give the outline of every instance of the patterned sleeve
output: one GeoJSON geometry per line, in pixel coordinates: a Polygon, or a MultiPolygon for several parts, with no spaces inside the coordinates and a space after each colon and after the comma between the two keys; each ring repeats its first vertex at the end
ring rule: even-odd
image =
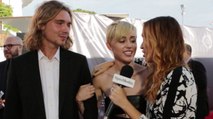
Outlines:
{"type": "MultiPolygon", "coordinates": [[[[171,119],[194,119],[195,117],[196,108],[197,94],[197,90],[194,78],[192,74],[188,69],[183,67],[182,72],[182,74],[180,78],[177,90],[175,99],[173,104],[172,111],[172,115],[171,119]]],[[[164,105],[166,100],[172,76],[173,71],[171,71],[167,76],[163,82],[158,93],[156,101],[154,104],[149,104],[149,109],[146,111],[148,112],[147,115],[149,118],[162,118],[164,105]]]]}
{"type": "Polygon", "coordinates": [[[194,78],[191,72],[185,68],[183,68],[183,73],[180,79],[178,89],[176,93],[175,101],[174,104],[173,108],[173,112],[174,118],[176,114],[177,115],[177,119],[181,118],[182,119],[188,119],[195,118],[196,107],[197,95],[197,90],[194,78]]]}

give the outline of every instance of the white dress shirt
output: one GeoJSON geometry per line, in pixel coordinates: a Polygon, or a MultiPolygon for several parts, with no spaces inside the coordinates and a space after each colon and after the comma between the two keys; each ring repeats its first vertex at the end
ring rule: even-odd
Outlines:
{"type": "Polygon", "coordinates": [[[59,72],[60,56],[59,52],[60,48],[59,47],[56,53],[52,59],[48,59],[48,57],[46,57],[40,49],[38,52],[39,68],[40,72],[42,88],[44,101],[45,111],[46,115],[46,119],[59,119],[59,72]]]}

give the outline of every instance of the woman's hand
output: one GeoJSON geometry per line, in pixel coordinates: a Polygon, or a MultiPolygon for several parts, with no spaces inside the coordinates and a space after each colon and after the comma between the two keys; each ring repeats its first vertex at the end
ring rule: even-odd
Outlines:
{"type": "Polygon", "coordinates": [[[95,93],[95,89],[93,85],[89,84],[85,84],[85,85],[80,86],[80,88],[76,96],[76,101],[81,102],[86,100],[92,97],[92,95],[93,97],[95,93]]]}
{"type": "Polygon", "coordinates": [[[79,111],[82,115],[84,112],[84,108],[83,101],[84,101],[92,97],[92,95],[93,97],[95,93],[95,89],[94,86],[89,83],[90,84],[86,84],[81,86],[80,87],[76,96],[76,100],[78,104],[79,108],[79,111]]]}
{"type": "Polygon", "coordinates": [[[115,84],[114,83],[111,89],[111,92],[109,96],[109,97],[113,103],[122,108],[128,115],[131,119],[140,119],[142,114],[129,102],[126,96],[125,91],[122,89],[123,88],[115,84]]]}
{"type": "Polygon", "coordinates": [[[4,107],[5,107],[5,100],[2,100],[0,97],[0,109],[4,107]]]}
{"type": "Polygon", "coordinates": [[[109,96],[109,97],[112,101],[113,103],[121,107],[126,105],[127,100],[128,102],[126,95],[126,94],[123,89],[123,88],[115,84],[114,83],[111,89],[111,92],[109,96]]]}

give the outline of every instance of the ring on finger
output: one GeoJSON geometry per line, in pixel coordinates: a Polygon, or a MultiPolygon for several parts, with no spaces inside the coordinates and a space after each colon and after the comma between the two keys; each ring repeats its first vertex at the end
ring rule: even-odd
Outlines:
{"type": "Polygon", "coordinates": [[[111,91],[113,91],[113,87],[112,86],[111,91]]]}

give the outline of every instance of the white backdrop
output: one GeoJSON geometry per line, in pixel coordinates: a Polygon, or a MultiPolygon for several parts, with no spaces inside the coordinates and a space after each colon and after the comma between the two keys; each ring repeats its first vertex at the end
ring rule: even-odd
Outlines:
{"type": "MultiPolygon", "coordinates": [[[[93,60],[88,60],[91,69],[96,65],[107,60],[109,60],[113,58],[112,54],[111,53],[107,48],[105,44],[105,35],[106,27],[113,22],[113,20],[107,17],[98,14],[92,15],[81,13],[74,13],[74,19],[73,28],[71,32],[71,36],[72,36],[74,40],[74,44],[71,50],[75,51],[82,54],[86,55],[88,59],[92,59],[93,60]]],[[[184,26],[182,27],[184,36],[185,42],[190,44],[191,45],[193,50],[192,57],[197,58],[213,58],[213,29],[206,28],[200,27],[196,27],[184,26]]],[[[137,29],[137,42],[138,48],[136,53],[136,57],[140,57],[142,56],[142,52],[141,51],[140,46],[143,40],[141,36],[142,30],[142,25],[144,21],[145,20],[130,18],[126,18],[121,20],[127,21],[135,25],[137,29]]]]}
{"type": "MultiPolygon", "coordinates": [[[[74,19],[73,24],[73,28],[70,33],[74,41],[73,47],[69,49],[71,50],[80,53],[86,56],[87,56],[90,69],[91,71],[94,67],[94,66],[98,64],[112,59],[113,57],[111,53],[107,48],[105,44],[105,35],[106,27],[113,22],[113,20],[109,18],[99,14],[91,15],[83,13],[74,13],[73,16],[74,19]]],[[[213,72],[212,74],[213,66],[213,29],[212,29],[201,27],[182,26],[185,42],[190,44],[191,45],[193,50],[192,57],[196,58],[204,64],[207,70],[208,82],[208,86],[209,100],[213,100],[213,95],[210,95],[210,92],[213,92],[213,72]]],[[[137,29],[137,42],[138,48],[136,54],[136,58],[141,58],[142,54],[140,47],[142,40],[141,34],[142,32],[142,25],[144,21],[145,20],[130,18],[126,18],[121,20],[127,21],[135,25],[137,29]]],[[[0,47],[0,61],[4,60],[2,49],[0,47]]],[[[21,25],[20,19],[19,21],[14,20],[17,25],[21,25]]],[[[213,102],[212,103],[211,101],[210,106],[213,111],[213,102]]],[[[3,22],[7,22],[7,19],[3,19],[3,22]]],[[[30,22],[24,22],[26,23],[24,24],[28,23],[30,22]]],[[[12,24],[12,21],[8,21],[11,22],[12,24]]],[[[26,18],[29,19],[29,17],[26,18]]]]}
{"type": "MultiPolygon", "coordinates": [[[[74,40],[74,46],[70,49],[77,52],[87,56],[90,69],[93,70],[94,66],[105,61],[111,60],[113,57],[111,53],[107,48],[105,44],[105,34],[106,28],[109,24],[113,22],[114,21],[104,16],[98,15],[99,14],[93,15],[75,13],[74,16],[73,30],[72,30],[71,34],[74,40]]],[[[191,45],[193,50],[192,57],[195,58],[200,61],[204,64],[207,70],[208,84],[208,93],[209,97],[210,109],[213,110],[213,95],[210,94],[210,92],[213,92],[213,72],[212,74],[213,66],[213,29],[212,29],[201,27],[182,26],[185,42],[191,45]]],[[[137,29],[137,42],[138,47],[136,55],[137,58],[141,58],[143,56],[141,51],[140,46],[143,40],[141,36],[142,30],[142,25],[144,21],[145,20],[130,18],[126,18],[121,20],[127,21],[135,25],[137,29]]]]}

